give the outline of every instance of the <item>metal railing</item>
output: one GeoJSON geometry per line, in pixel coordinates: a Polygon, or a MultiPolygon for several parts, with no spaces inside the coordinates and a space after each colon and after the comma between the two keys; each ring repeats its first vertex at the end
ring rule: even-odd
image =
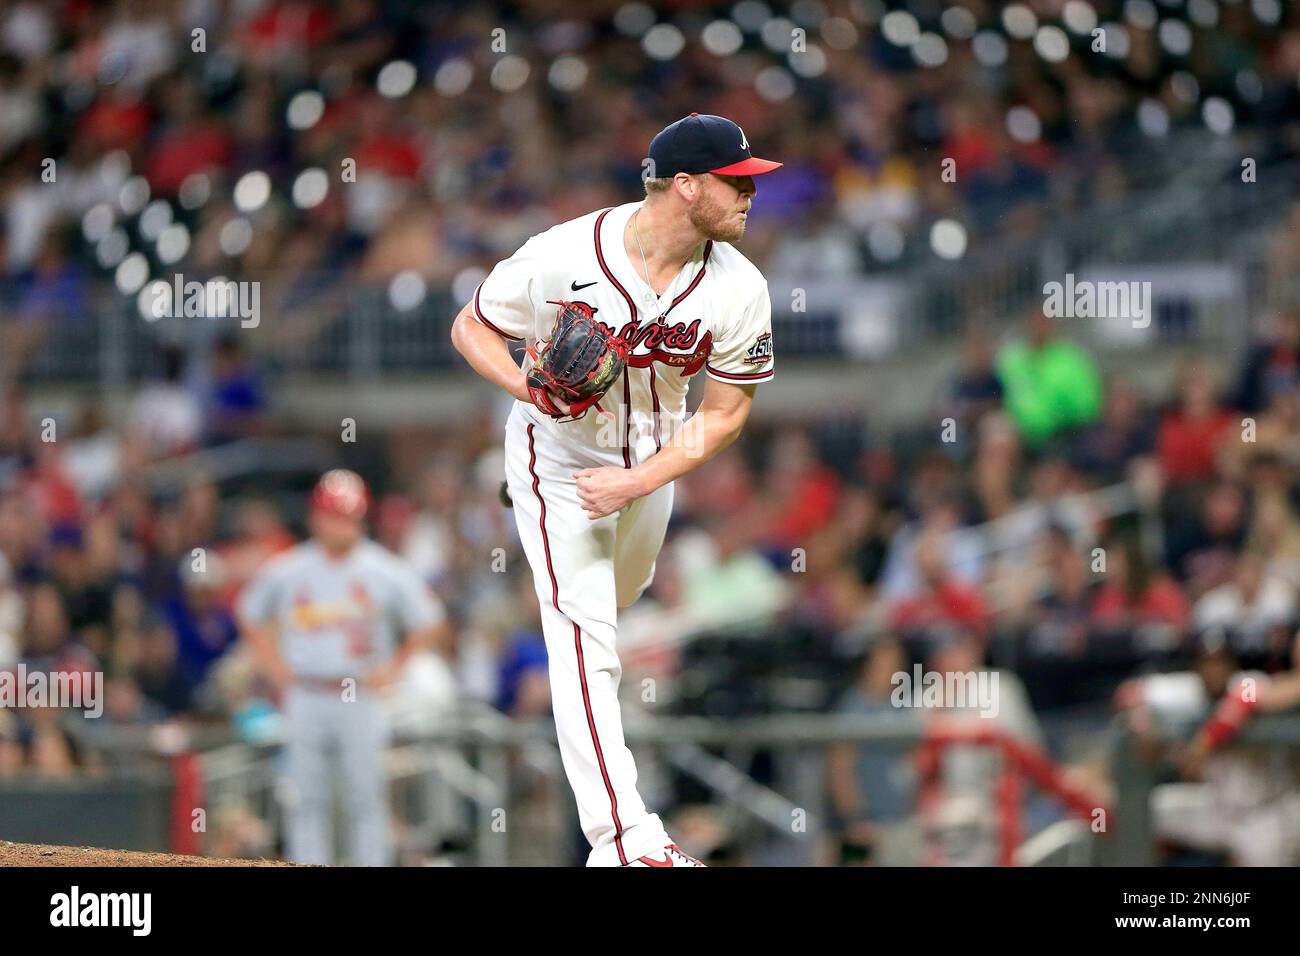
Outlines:
{"type": "MultiPolygon", "coordinates": [[[[1150,756],[1127,727],[1118,722],[1113,735],[1110,759],[1116,794],[1115,806],[1116,840],[1107,843],[1102,862],[1109,865],[1150,866],[1158,861],[1158,834],[1154,817],[1153,796],[1156,788],[1170,781],[1170,766],[1164,761],[1150,756]]],[[[1300,792],[1300,714],[1292,713],[1259,716],[1253,719],[1225,750],[1246,748],[1266,752],[1293,768],[1289,793],[1300,792]]],[[[1156,731],[1163,745],[1186,741],[1196,725],[1184,722],[1168,723],[1157,721],[1156,731]]],[[[1289,834],[1300,848],[1299,830],[1289,834]]],[[[1300,865],[1299,857],[1291,865],[1300,865]]]]}
{"type": "Polygon", "coordinates": [[[1043,284],[1093,265],[1153,267],[1174,262],[1230,264],[1241,271],[1246,297],[1237,316],[1210,314],[1180,332],[1185,339],[1207,345],[1233,337],[1240,342],[1246,323],[1285,303],[1300,304],[1300,287],[1295,276],[1280,275],[1269,268],[1267,243],[1275,237],[1291,207],[1300,200],[1300,161],[1260,168],[1256,182],[1241,182],[1238,153],[1218,153],[1213,161],[1187,165],[1187,171],[1141,196],[1126,196],[1107,206],[1071,211],[1047,227],[972,251],[956,262],[927,259],[907,274],[907,285],[912,294],[908,344],[918,349],[937,336],[951,335],[971,321],[993,330],[1017,320],[1030,305],[1041,303],[1043,284]]]}
{"type": "MultiPolygon", "coordinates": [[[[661,761],[703,784],[751,849],[767,842],[779,845],[764,856],[804,865],[819,859],[828,827],[822,813],[824,749],[833,744],[856,743],[907,755],[925,740],[923,724],[886,717],[787,715],[723,721],[688,717],[645,717],[632,712],[625,723],[626,739],[648,771],[642,775],[655,787],[654,763],[661,761]],[[786,763],[788,771],[770,784],[759,784],[726,754],[747,753],[756,748],[803,760],[786,763]]],[[[551,721],[517,722],[484,708],[453,715],[436,731],[393,747],[386,762],[393,793],[409,790],[399,801],[407,810],[407,850],[413,857],[428,856],[449,837],[463,849],[456,861],[478,865],[563,862],[573,856],[562,844],[567,815],[552,820],[550,833],[520,832],[512,823],[521,809],[511,803],[522,773],[545,781],[549,800],[571,801],[560,768],[551,721]],[[538,853],[538,840],[552,842],[548,853],[538,853]]],[[[1163,777],[1160,767],[1138,757],[1129,734],[1118,721],[1110,728],[1111,770],[1117,796],[1102,839],[1080,820],[1059,820],[1026,837],[1014,852],[1014,865],[1150,865],[1157,860],[1151,798],[1163,777]]],[[[275,820],[273,751],[237,745],[203,756],[210,804],[238,797],[275,820]]],[[[1234,746],[1269,748],[1295,757],[1300,746],[1300,714],[1259,717],[1247,727],[1234,746]]],[[[1188,728],[1164,728],[1166,743],[1185,738],[1188,728]]]]}
{"type": "MultiPolygon", "coordinates": [[[[647,790],[661,789],[655,780],[666,770],[683,774],[712,794],[712,804],[740,841],[765,859],[805,865],[823,860],[829,825],[825,818],[824,750],[829,746],[850,743],[906,755],[922,743],[926,731],[921,722],[887,716],[787,715],[726,720],[685,717],[650,717],[630,710],[625,719],[625,738],[637,754],[647,790]],[[735,758],[758,749],[774,753],[783,771],[770,783],[758,783],[735,758]]],[[[436,859],[478,865],[569,862],[574,856],[564,837],[573,822],[567,808],[549,819],[543,832],[515,822],[533,815],[518,802],[528,777],[538,803],[569,807],[571,800],[556,750],[554,726],[550,720],[514,721],[488,708],[471,706],[447,718],[442,726],[396,743],[386,754],[385,767],[404,836],[402,849],[406,863],[436,859]],[[461,848],[449,854],[437,848],[450,844],[461,848]]],[[[275,749],[234,745],[202,756],[208,804],[239,799],[278,829],[282,815],[275,796],[275,749]]],[[[1020,861],[1030,866],[1056,856],[1044,850],[1041,833],[1022,846],[1020,861]]],[[[1069,861],[1076,864],[1090,860],[1089,839],[1071,831],[1069,861]]]]}

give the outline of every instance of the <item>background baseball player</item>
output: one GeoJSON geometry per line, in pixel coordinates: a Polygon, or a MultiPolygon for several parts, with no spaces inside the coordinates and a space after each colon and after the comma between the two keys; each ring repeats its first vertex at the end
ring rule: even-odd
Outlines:
{"type": "Polygon", "coordinates": [[[287,857],[298,863],[328,864],[334,860],[330,809],[333,781],[342,775],[349,821],[351,863],[355,865],[389,865],[390,861],[388,810],[381,762],[387,731],[378,695],[397,678],[406,661],[416,652],[433,644],[444,613],[416,574],[398,558],[365,536],[364,522],[370,498],[363,480],[353,472],[337,469],[322,476],[311,497],[310,539],[269,563],[248,586],[239,603],[243,632],[263,671],[279,690],[285,716],[288,775],[292,793],[287,822],[287,857]]]}
{"type": "MultiPolygon", "coordinates": [[[[621,669],[615,646],[617,610],[632,604],[650,583],[672,508],[673,480],[708,460],[735,440],[747,421],[756,385],[773,377],[769,292],[762,274],[729,244],[741,238],[756,190],[752,176],[776,169],[781,164],[753,157],[744,131],[725,117],[693,114],[663,129],[650,144],[646,199],[568,221],[534,237],[492,271],[453,325],[453,342],[477,372],[517,398],[506,430],[506,478],[542,608],[558,737],[565,770],[576,797],[583,830],[592,846],[587,865],[698,865],[671,843],[658,816],[648,811],[636,789],[636,767],[624,742],[617,695],[621,669]],[[513,361],[507,341],[535,346],[552,332],[558,301],[580,301],[628,346],[625,372],[602,399],[603,414],[547,416],[532,402],[524,370],[513,361]],[[686,396],[692,378],[704,370],[708,377],[698,412],[686,421],[686,396]]],[[[551,394],[562,414],[569,406],[551,394]]]]}

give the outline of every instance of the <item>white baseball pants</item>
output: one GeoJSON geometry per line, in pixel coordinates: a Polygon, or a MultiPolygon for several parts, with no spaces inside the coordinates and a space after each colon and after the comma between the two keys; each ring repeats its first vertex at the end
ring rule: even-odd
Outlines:
{"type": "Polygon", "coordinates": [[[632,604],[651,582],[672,507],[672,484],[630,504],[622,512],[592,521],[581,506],[573,473],[604,462],[551,440],[517,404],[507,422],[505,451],[508,487],[522,543],[534,574],[548,655],[552,702],[563,766],[575,795],[582,829],[592,847],[587,866],[618,866],[662,849],[669,841],[658,815],[648,812],[636,788],[637,772],[632,754],[625,744],[618,700],[621,667],[615,648],[617,609],[632,604]]]}

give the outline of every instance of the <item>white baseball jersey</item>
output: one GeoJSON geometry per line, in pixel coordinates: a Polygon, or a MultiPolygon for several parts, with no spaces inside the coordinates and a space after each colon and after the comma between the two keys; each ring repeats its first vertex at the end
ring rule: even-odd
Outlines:
{"type": "Polygon", "coordinates": [[[702,371],[719,380],[739,384],[768,382],[774,374],[770,302],[765,277],[730,243],[705,242],[664,293],[657,297],[630,262],[623,239],[628,220],[643,204],[638,202],[603,210],[558,225],[529,239],[514,255],[498,264],[476,290],[473,306],[477,319],[507,339],[532,345],[550,333],[558,312],[555,301],[581,301],[592,307],[597,319],[633,344],[625,373],[600,402],[611,418],[590,411],[578,422],[558,423],[540,414],[533,416],[548,438],[598,452],[604,464],[631,467],[662,449],[683,422],[690,380],[702,371]]]}
{"type": "Polygon", "coordinates": [[[666,446],[684,419],[690,379],[702,371],[725,382],[758,383],[773,378],[773,358],[768,289],[760,272],[729,244],[705,242],[663,295],[657,297],[633,267],[623,243],[628,220],[641,204],[635,202],[574,219],[533,237],[512,257],[497,265],[474,295],[476,318],[508,339],[533,345],[553,329],[559,300],[585,302],[608,329],[623,336],[632,346],[625,373],[601,401],[609,416],[590,410],[577,422],[555,422],[527,403],[516,401],[506,426],[505,471],[520,538],[534,574],[547,648],[553,710],[562,760],[575,796],[581,825],[592,847],[588,865],[669,865],[669,838],[659,817],[648,810],[638,792],[635,760],[624,739],[618,695],[621,668],[615,648],[617,611],[632,604],[651,582],[672,509],[673,483],[668,483],[612,515],[591,521],[581,506],[573,473],[590,466],[633,467],[666,446]]]}
{"type": "Polygon", "coordinates": [[[270,561],[247,586],[240,599],[240,617],[251,622],[278,627],[281,652],[291,671],[298,677],[331,680],[347,677],[363,677],[395,654],[401,634],[436,625],[443,619],[442,609],[413,570],[392,553],[370,539],[363,539],[341,560],[332,560],[314,540],[302,543],[270,561]]]}

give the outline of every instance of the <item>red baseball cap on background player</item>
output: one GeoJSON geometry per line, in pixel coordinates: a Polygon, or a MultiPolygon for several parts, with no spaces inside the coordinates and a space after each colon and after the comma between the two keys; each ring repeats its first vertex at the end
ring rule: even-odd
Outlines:
{"type": "Polygon", "coordinates": [[[364,480],[354,472],[346,469],[334,469],[324,474],[317,483],[311,495],[310,503],[313,510],[358,521],[365,519],[370,505],[370,494],[364,480]]]}
{"type": "Polygon", "coordinates": [[[351,551],[361,540],[365,533],[364,520],[370,507],[370,493],[364,481],[354,472],[344,469],[336,469],[323,474],[311,494],[309,524],[312,536],[329,556],[340,559],[351,551]]]}
{"type": "Polygon", "coordinates": [[[669,178],[679,173],[698,174],[706,172],[725,176],[756,176],[779,168],[784,164],[752,156],[746,133],[735,123],[718,115],[691,113],[690,115],[669,125],[654,137],[649,147],[649,158],[653,164],[653,173],[655,178],[669,178]]]}

